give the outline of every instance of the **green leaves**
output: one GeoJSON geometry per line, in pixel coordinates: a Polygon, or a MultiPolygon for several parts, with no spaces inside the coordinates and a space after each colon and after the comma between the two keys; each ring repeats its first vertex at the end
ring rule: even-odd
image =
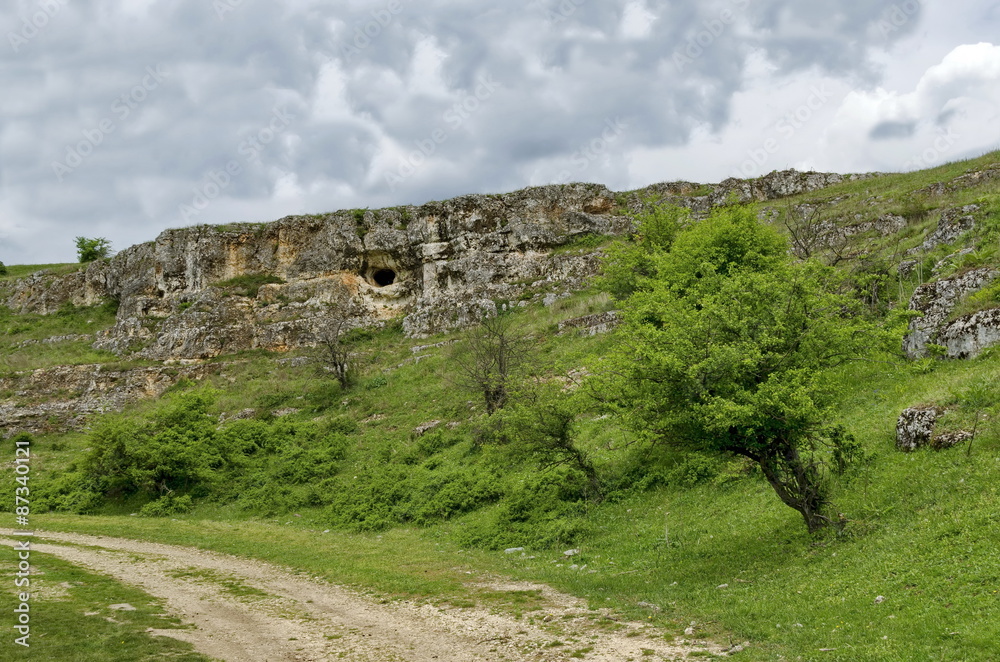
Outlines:
{"type": "Polygon", "coordinates": [[[628,427],[659,442],[681,450],[726,452],[756,460],[783,501],[803,514],[811,530],[821,525],[820,508],[826,503],[815,449],[829,434],[824,370],[864,352],[879,330],[860,315],[858,302],[834,289],[838,283],[825,266],[791,261],[786,240],[776,230],[760,223],[751,207],[718,208],[709,218],[681,231],[669,248],[649,253],[650,273],[625,301],[621,344],[610,359],[611,367],[602,390],[618,395],[609,403],[628,427]]]}
{"type": "Polygon", "coordinates": [[[80,263],[85,263],[109,257],[111,253],[111,244],[109,240],[103,237],[93,238],[88,238],[80,236],[75,238],[75,243],[78,255],[78,259],[80,263]]]}

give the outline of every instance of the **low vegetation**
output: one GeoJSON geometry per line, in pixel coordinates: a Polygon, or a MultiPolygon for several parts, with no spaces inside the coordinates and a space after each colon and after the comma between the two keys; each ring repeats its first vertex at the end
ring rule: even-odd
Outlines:
{"type": "MultiPolygon", "coordinates": [[[[160,399],[96,418],[85,432],[38,437],[34,508],[51,511],[42,521],[55,528],[148,538],[258,556],[395,596],[457,600],[464,572],[494,572],[548,583],[680,635],[695,620],[698,633],[751,641],[741,660],[992,660],[1000,553],[995,545],[1000,477],[1000,430],[997,426],[1000,352],[990,350],[969,361],[906,360],[899,349],[912,290],[947,271],[995,263],[1000,192],[995,183],[943,193],[933,206],[980,204],[976,230],[923,256],[906,275],[896,267],[937,223],[922,188],[997,162],[994,156],[933,171],[853,181],[786,201],[820,210],[808,218],[728,205],[697,221],[680,209],[662,205],[639,218],[634,235],[616,242],[580,241],[605,252],[604,273],[590,289],[559,301],[506,313],[469,332],[414,342],[397,325],[335,334],[337,370],[317,370],[317,362],[278,362],[265,353],[247,354],[197,383],[180,382],[160,399]],[[902,408],[927,403],[948,407],[942,428],[975,430],[974,444],[902,454],[894,448],[894,424],[902,408]],[[891,212],[906,218],[907,226],[891,236],[864,229],[836,243],[807,244],[796,223],[843,223],[857,212],[873,218],[891,212]],[[621,327],[596,337],[558,328],[564,319],[620,309],[621,327]]],[[[26,319],[9,312],[0,325],[25,325],[10,338],[39,334],[59,316],[26,319]]],[[[270,279],[247,277],[217,285],[251,294],[270,279]]],[[[996,293],[989,288],[966,299],[964,311],[992,307],[996,293]]]]}

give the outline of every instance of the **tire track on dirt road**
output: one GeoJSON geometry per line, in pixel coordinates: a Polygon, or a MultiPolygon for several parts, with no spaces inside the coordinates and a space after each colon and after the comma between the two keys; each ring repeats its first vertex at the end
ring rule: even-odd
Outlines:
{"type": "Polygon", "coordinates": [[[332,659],[375,661],[438,662],[565,661],[580,650],[584,659],[596,662],[623,662],[641,659],[684,659],[693,651],[721,653],[721,647],[705,642],[673,643],[649,636],[641,623],[625,623],[625,629],[613,633],[593,626],[594,613],[577,599],[536,584],[508,584],[495,587],[501,590],[541,590],[546,602],[547,623],[536,625],[521,619],[480,609],[449,608],[406,601],[380,603],[349,590],[286,568],[250,559],[179,546],[108,537],[38,531],[31,550],[51,555],[141,589],[165,602],[168,611],[194,628],[151,631],[155,635],[172,637],[189,642],[201,653],[225,661],[246,662],[282,660],[304,662],[332,659]],[[555,641],[570,642],[554,647],[555,641]]]}

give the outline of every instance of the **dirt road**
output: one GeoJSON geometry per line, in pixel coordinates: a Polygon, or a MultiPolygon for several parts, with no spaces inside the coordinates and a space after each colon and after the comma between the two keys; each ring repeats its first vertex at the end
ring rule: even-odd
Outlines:
{"type": "Polygon", "coordinates": [[[453,608],[403,601],[382,603],[292,570],[248,559],[183,547],[123,539],[40,531],[32,549],[115,578],[164,600],[169,611],[194,627],[187,629],[154,631],[155,635],[175,637],[191,643],[199,651],[211,657],[233,662],[330,660],[440,662],[591,660],[595,662],[624,662],[628,660],[684,659],[692,651],[721,652],[719,647],[705,642],[673,643],[645,631],[641,623],[629,623],[614,633],[594,625],[601,612],[589,611],[581,601],[540,585],[509,583],[491,585],[492,590],[541,590],[547,607],[521,619],[476,608],[453,608]]]}

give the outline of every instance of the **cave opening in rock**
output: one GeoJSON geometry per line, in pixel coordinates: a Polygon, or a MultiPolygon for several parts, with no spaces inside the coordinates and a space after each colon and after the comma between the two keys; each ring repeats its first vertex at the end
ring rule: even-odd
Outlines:
{"type": "Polygon", "coordinates": [[[373,273],[372,278],[376,285],[380,287],[383,287],[391,285],[396,281],[396,273],[390,269],[379,269],[373,273]]]}

